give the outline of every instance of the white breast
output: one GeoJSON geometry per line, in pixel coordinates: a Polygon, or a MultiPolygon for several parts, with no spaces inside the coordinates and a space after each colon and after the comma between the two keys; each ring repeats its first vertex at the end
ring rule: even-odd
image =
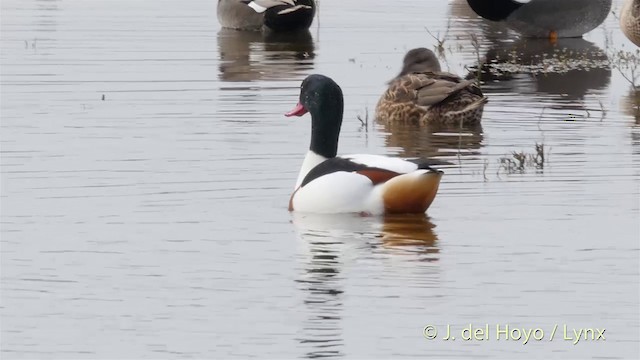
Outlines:
{"type": "Polygon", "coordinates": [[[294,189],[297,189],[301,184],[305,177],[313,168],[328,159],[326,157],[319,155],[313,151],[309,150],[306,155],[302,164],[294,189]]]}

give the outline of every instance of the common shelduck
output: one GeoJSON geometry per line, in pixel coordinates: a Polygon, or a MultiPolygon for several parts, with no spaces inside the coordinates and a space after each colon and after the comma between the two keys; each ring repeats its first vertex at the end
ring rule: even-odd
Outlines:
{"type": "Polygon", "coordinates": [[[298,105],[284,116],[301,116],[308,112],[311,114],[311,142],[289,202],[289,211],[317,213],[357,213],[375,215],[390,213],[424,213],[435,198],[443,172],[432,168],[426,162],[405,160],[386,156],[365,154],[337,156],[338,141],[343,117],[343,94],[341,88],[331,79],[322,75],[310,75],[302,82],[298,105]]]}

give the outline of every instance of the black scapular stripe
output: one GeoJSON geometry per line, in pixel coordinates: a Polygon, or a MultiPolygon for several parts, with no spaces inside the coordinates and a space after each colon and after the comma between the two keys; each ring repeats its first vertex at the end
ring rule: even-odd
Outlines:
{"type": "Polygon", "coordinates": [[[349,159],[338,157],[334,157],[326,160],[310,170],[303,180],[301,187],[322,176],[341,171],[348,172],[354,172],[367,169],[372,170],[388,171],[389,170],[374,167],[370,167],[363,164],[357,163],[349,159]]]}
{"type": "MultiPolygon", "coordinates": [[[[338,157],[334,157],[326,160],[310,170],[301,183],[301,187],[322,176],[341,171],[348,172],[356,172],[366,170],[373,171],[394,172],[391,170],[377,167],[373,167],[358,163],[346,158],[338,157]]],[[[429,170],[435,172],[442,172],[431,167],[435,163],[432,161],[420,159],[407,160],[416,163],[419,169],[429,170]]]]}

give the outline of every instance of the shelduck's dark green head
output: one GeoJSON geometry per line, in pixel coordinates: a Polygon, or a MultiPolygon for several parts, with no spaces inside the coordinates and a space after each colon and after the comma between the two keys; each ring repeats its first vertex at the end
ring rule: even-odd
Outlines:
{"type": "Polygon", "coordinates": [[[329,77],[323,75],[315,74],[309,76],[303,80],[300,89],[299,102],[292,110],[284,115],[288,117],[295,116],[301,116],[309,112],[312,118],[312,132],[310,149],[320,155],[330,158],[336,156],[338,140],[343,117],[343,93],[339,85],[329,77]]]}

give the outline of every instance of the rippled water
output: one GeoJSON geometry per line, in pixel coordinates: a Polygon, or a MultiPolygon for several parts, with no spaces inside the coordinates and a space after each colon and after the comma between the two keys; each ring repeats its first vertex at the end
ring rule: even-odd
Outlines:
{"type": "Polygon", "coordinates": [[[215,16],[215,1],[113,1],[3,0],[1,46],[2,264],[1,358],[232,358],[369,357],[580,358],[634,359],[639,356],[640,135],[631,86],[609,61],[616,51],[635,49],[619,30],[615,16],[582,39],[562,40],[554,46],[544,41],[521,41],[512,33],[476,18],[462,1],[320,1],[320,11],[310,32],[292,39],[220,30],[215,16]],[[281,116],[296,103],[300,81],[311,72],[332,76],[344,89],[346,105],[340,151],[428,157],[441,161],[445,172],[439,194],[426,216],[374,218],[290,214],[285,208],[309,140],[309,117],[292,120],[281,116]],[[479,75],[489,99],[481,129],[388,128],[374,122],[372,110],[387,81],[398,72],[403,53],[412,47],[438,45],[430,34],[443,39],[443,67],[456,73],[479,75]],[[548,341],[554,324],[571,328],[606,328],[606,341],[582,341],[575,346],[558,334],[548,341]],[[443,330],[488,324],[492,332],[489,341],[443,341],[443,330]],[[544,330],[543,341],[495,340],[495,324],[544,330]],[[529,162],[522,168],[513,165],[513,151],[534,155],[536,143],[544,147],[544,168],[529,162]],[[435,325],[441,331],[436,341],[423,338],[424,326],[435,325]],[[477,51],[470,40],[472,32],[479,40],[477,51]],[[478,59],[488,61],[479,70],[478,59]]]}

